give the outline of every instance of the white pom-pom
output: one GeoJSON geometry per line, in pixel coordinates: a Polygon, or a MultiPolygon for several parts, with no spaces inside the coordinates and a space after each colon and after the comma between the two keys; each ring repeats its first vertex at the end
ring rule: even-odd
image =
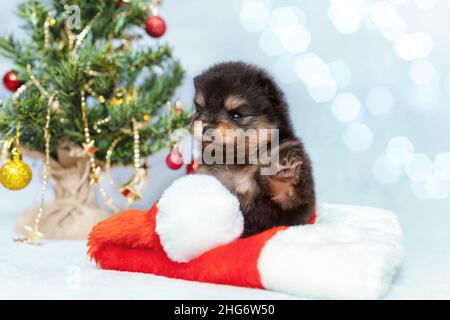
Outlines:
{"type": "Polygon", "coordinates": [[[177,262],[187,262],[207,251],[216,247],[230,242],[240,237],[243,231],[244,222],[240,209],[238,199],[214,177],[206,175],[186,175],[174,181],[170,187],[166,189],[158,203],[158,213],[156,217],[156,231],[160,238],[162,246],[170,259],[177,262]]]}

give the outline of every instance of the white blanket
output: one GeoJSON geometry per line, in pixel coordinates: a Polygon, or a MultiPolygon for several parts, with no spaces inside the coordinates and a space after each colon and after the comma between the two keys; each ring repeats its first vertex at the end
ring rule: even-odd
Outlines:
{"type": "Polygon", "coordinates": [[[393,276],[403,257],[402,234],[401,228],[396,215],[388,211],[377,209],[357,206],[324,204],[319,207],[319,219],[316,224],[293,227],[279,233],[267,243],[262,252],[259,261],[259,268],[264,286],[269,289],[302,296],[321,298],[342,299],[352,298],[357,299],[373,299],[382,297],[387,291],[390,286],[393,276]]]}

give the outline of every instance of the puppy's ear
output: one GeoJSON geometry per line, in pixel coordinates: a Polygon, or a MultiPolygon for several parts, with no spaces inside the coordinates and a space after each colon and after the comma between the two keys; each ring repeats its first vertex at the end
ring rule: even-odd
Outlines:
{"type": "Polygon", "coordinates": [[[263,90],[266,96],[273,106],[274,105],[278,105],[281,103],[282,97],[281,91],[275,83],[269,76],[264,75],[260,78],[259,83],[259,85],[263,90]]]}
{"type": "Polygon", "coordinates": [[[197,92],[200,88],[200,76],[197,76],[193,78],[194,87],[197,92]]]}

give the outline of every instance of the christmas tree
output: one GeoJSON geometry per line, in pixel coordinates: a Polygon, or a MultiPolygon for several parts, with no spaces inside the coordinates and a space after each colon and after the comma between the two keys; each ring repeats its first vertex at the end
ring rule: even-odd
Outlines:
{"type": "MultiPolygon", "coordinates": [[[[166,30],[165,21],[155,12],[161,1],[150,2],[139,0],[118,1],[108,0],[55,0],[50,4],[34,0],[28,0],[18,6],[18,14],[29,37],[23,41],[11,36],[0,37],[0,54],[14,61],[14,69],[4,76],[4,85],[15,94],[0,108],[0,131],[9,165],[21,162],[21,148],[44,158],[43,193],[47,187],[47,180],[50,175],[55,179],[56,203],[50,206],[42,206],[25,215],[18,223],[19,229],[28,224],[28,240],[40,236],[39,227],[61,222],[73,219],[74,214],[84,216],[98,211],[91,192],[93,186],[99,187],[107,205],[115,209],[112,201],[100,184],[101,177],[113,164],[134,165],[135,171],[128,184],[119,187],[123,195],[131,200],[137,200],[147,172],[146,163],[141,159],[175,143],[168,138],[175,129],[186,127],[191,122],[191,114],[183,109],[173,98],[175,91],[182,81],[184,72],[178,60],[174,59],[170,46],[154,41],[155,45],[145,48],[136,45],[137,40],[146,37],[160,38],[166,30]],[[68,198],[79,203],[67,209],[68,198]],[[29,223],[34,216],[34,226],[29,223]]],[[[101,218],[91,218],[82,230],[68,225],[60,231],[50,229],[41,231],[48,237],[57,238],[77,238],[84,237],[91,225],[101,218]]],[[[16,171],[2,167],[1,179],[4,186],[16,189],[22,187],[16,171]]]]}

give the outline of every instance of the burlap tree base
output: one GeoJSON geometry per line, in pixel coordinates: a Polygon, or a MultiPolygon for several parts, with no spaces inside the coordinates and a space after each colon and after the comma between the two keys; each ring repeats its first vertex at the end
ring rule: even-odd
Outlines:
{"type": "MultiPolygon", "coordinates": [[[[55,199],[53,203],[46,203],[44,211],[39,228],[47,239],[86,239],[92,227],[107,216],[106,210],[101,208],[96,202],[93,189],[90,183],[89,174],[90,170],[89,159],[85,152],[80,148],[74,146],[67,142],[59,144],[57,151],[58,157],[58,161],[52,160],[51,164],[50,175],[54,182],[54,189],[55,199]]],[[[21,234],[25,231],[24,225],[33,226],[38,208],[35,208],[26,212],[17,219],[16,228],[16,232],[21,234]]],[[[29,153],[27,155],[42,157],[42,155],[29,153]]]]}

